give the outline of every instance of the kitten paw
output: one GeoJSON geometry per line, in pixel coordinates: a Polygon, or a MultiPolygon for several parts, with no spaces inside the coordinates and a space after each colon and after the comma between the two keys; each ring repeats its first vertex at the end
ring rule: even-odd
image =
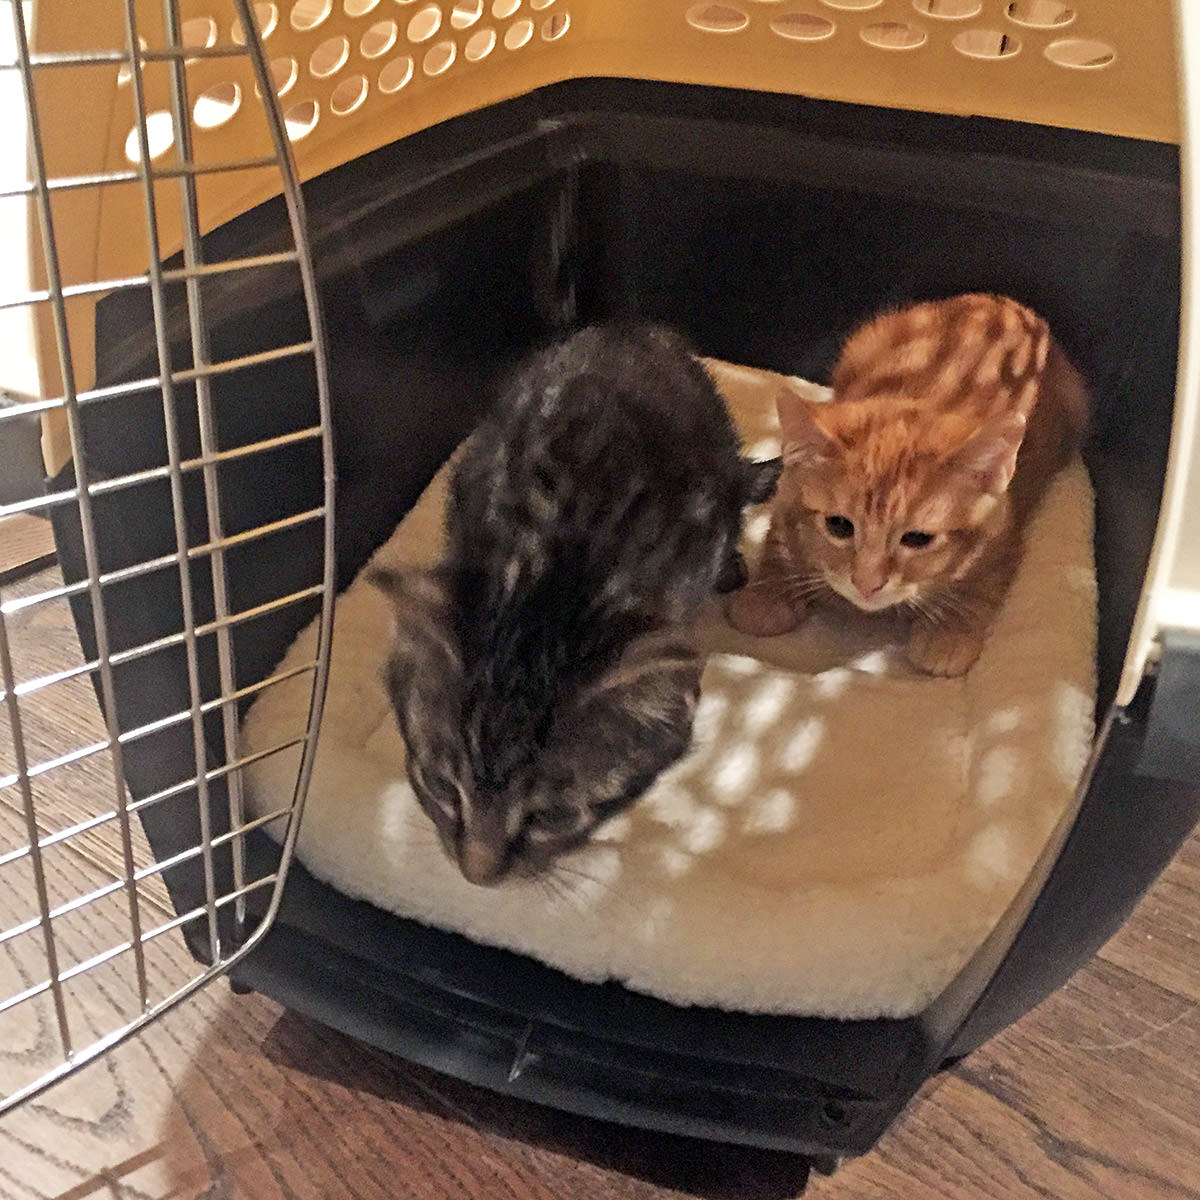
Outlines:
{"type": "Polygon", "coordinates": [[[726,618],[734,629],[747,634],[763,637],[780,635],[792,631],[800,622],[800,615],[791,604],[779,595],[750,586],[738,592],[731,598],[726,607],[726,618]]]}
{"type": "Polygon", "coordinates": [[[982,649],[982,640],[973,634],[961,631],[927,628],[916,628],[910,635],[906,649],[907,656],[912,665],[931,675],[949,677],[963,675],[975,663],[982,649]]]}

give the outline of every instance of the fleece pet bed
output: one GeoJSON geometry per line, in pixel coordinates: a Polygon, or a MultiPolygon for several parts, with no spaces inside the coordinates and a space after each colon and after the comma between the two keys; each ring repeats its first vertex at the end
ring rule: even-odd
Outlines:
{"type": "MultiPolygon", "coordinates": [[[[790,636],[752,640],[726,626],[716,601],[694,633],[708,654],[691,753],[662,777],[633,809],[602,828],[595,842],[566,858],[553,880],[473,887],[446,858],[406,779],[403,746],[379,676],[391,629],[387,602],[360,577],[338,600],[327,701],[297,855],[310,871],[343,892],[411,918],[530,955],[583,980],[613,980],[674,1002],[745,1010],[852,1018],[912,1015],[953,979],[1010,904],[1072,796],[1093,736],[1095,610],[1090,484],[1081,462],[1061,473],[1032,525],[1022,566],[978,662],[963,679],[921,677],[905,665],[897,629],[887,619],[816,615],[790,636]]],[[[752,453],[763,458],[779,450],[774,400],[778,386],[813,386],[743,367],[709,362],[752,453]]],[[[438,558],[447,468],[443,468],[374,560],[393,565],[429,564],[438,558]]],[[[246,751],[266,750],[303,728],[310,686],[307,673],[264,690],[244,721],[246,751]]],[[[248,768],[252,811],[265,815],[291,800],[299,750],[266,756],[248,768]]],[[[315,629],[300,633],[280,669],[313,659],[315,629]]],[[[757,511],[747,521],[748,557],[765,532],[767,512],[757,511]]]]}

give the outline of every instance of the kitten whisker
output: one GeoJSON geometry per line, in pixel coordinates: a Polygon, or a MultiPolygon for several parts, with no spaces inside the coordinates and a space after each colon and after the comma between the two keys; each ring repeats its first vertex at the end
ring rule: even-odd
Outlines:
{"type": "Polygon", "coordinates": [[[930,622],[935,623],[941,619],[937,608],[930,602],[930,598],[917,596],[908,601],[906,605],[915,615],[930,622]]]}
{"type": "Polygon", "coordinates": [[[822,574],[797,573],[784,576],[782,580],[782,589],[787,598],[794,603],[807,601],[828,591],[830,586],[822,574]]]}
{"type": "Polygon", "coordinates": [[[554,903],[565,907],[582,916],[587,915],[581,898],[576,891],[569,883],[558,875],[557,867],[550,872],[539,877],[539,882],[554,903]]]}
{"type": "Polygon", "coordinates": [[[932,594],[929,598],[931,608],[936,618],[941,619],[966,618],[974,614],[970,603],[954,593],[949,591],[941,591],[932,594]]]}
{"type": "MultiPolygon", "coordinates": [[[[556,864],[553,872],[575,876],[578,882],[594,885],[602,894],[601,899],[606,903],[612,902],[624,906],[627,911],[632,911],[635,907],[629,900],[614,889],[603,879],[578,866],[560,862],[556,864]]],[[[578,896],[578,891],[573,888],[573,893],[578,896]]],[[[578,897],[582,902],[583,897],[578,897]]],[[[584,911],[581,906],[580,911],[584,911]]]]}
{"type": "Polygon", "coordinates": [[[806,572],[794,571],[781,576],[781,581],[785,584],[808,585],[825,585],[825,576],[819,572],[806,572]]]}
{"type": "Polygon", "coordinates": [[[552,905],[560,902],[563,898],[561,890],[557,885],[557,881],[553,875],[542,874],[534,877],[532,881],[535,887],[552,905]]]}
{"type": "Polygon", "coordinates": [[[824,579],[799,582],[785,581],[783,585],[785,590],[790,593],[804,596],[815,594],[829,587],[824,579]]]}

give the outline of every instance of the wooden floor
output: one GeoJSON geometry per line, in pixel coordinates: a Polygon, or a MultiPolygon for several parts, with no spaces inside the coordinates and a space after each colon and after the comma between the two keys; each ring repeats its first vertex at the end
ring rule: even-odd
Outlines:
{"type": "MultiPolygon", "coordinates": [[[[684,1196],[785,1200],[804,1191],[805,1166],[789,1156],[730,1149],[622,1130],[497,1097],[408,1065],[297,1017],[261,996],[237,997],[220,981],[85,1071],[0,1120],[0,1200],[151,1200],[311,1198],[315,1200],[656,1200],[684,1196]]],[[[806,1194],[819,1200],[1152,1200],[1200,1196],[1200,838],[1195,836],[1124,929],[1092,965],[1032,1014],[925,1089],[872,1153],[810,1183],[806,1194]]],[[[64,614],[30,609],[16,624],[34,639],[30,670],[44,671],[78,660],[64,614]]],[[[113,878],[111,854],[99,838],[87,833],[63,847],[53,869],[76,894],[113,878]]],[[[53,1040],[44,1013],[24,1026],[0,1027],[0,1082],[37,1060],[53,1040]]],[[[77,738],[99,732],[94,703],[82,687],[56,686],[45,728],[69,727],[77,738]]],[[[70,820],[105,783],[104,763],[65,778],[52,800],[70,820]]],[[[186,980],[195,967],[172,934],[163,936],[153,966],[159,987],[186,980]]],[[[83,955],[107,918],[99,906],[87,910],[92,924],[62,929],[65,952],[83,955]]],[[[0,873],[0,930],[23,908],[20,880],[0,873]]],[[[0,837],[20,815],[11,790],[0,792],[0,837]]],[[[142,898],[146,912],[168,915],[164,897],[148,885],[142,898]]],[[[114,983],[89,1004],[117,1003],[114,983]]],[[[30,740],[43,736],[30,704],[30,740]]],[[[46,573],[20,588],[46,587],[53,577],[46,573]]]]}

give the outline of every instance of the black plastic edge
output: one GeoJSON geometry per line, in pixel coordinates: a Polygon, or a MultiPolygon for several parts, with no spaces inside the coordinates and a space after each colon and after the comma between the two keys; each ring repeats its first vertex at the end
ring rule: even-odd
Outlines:
{"type": "Polygon", "coordinates": [[[1200,789],[1200,634],[1172,628],[1164,632],[1155,688],[1147,720],[1146,734],[1138,767],[1141,774],[1163,780],[1178,780],[1200,789]]]}
{"type": "Polygon", "coordinates": [[[420,1065],[509,1096],[599,1120],[678,1135],[810,1155],[858,1155],[870,1149],[895,1115],[894,1101],[842,1094],[737,1063],[723,1068],[702,1056],[653,1051],[485,1007],[436,989],[428,989],[279,923],[254,952],[230,973],[233,980],[270,996],[283,1006],[420,1065]]]}

